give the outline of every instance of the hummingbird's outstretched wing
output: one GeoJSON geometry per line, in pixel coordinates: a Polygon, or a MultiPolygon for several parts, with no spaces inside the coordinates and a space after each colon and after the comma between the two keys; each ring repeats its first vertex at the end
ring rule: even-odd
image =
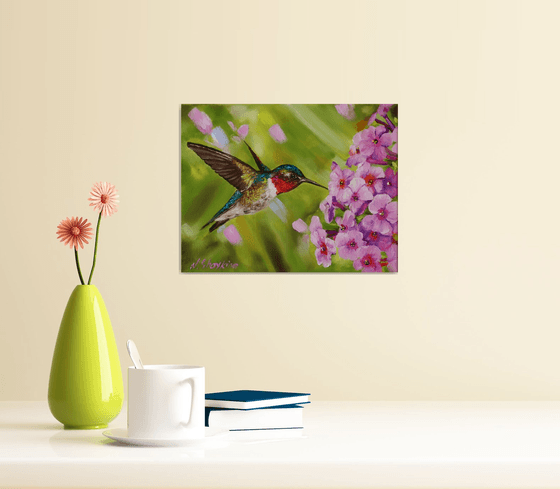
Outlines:
{"type": "Polygon", "coordinates": [[[244,142],[250,151],[258,167],[261,172],[270,172],[271,170],[267,166],[263,164],[259,157],[256,155],[252,149],[244,139],[244,142]]]}
{"type": "Polygon", "coordinates": [[[195,143],[188,142],[187,146],[191,149],[207,164],[217,173],[237,189],[242,192],[249,188],[255,179],[258,173],[255,169],[233,156],[210,147],[195,143]]]}

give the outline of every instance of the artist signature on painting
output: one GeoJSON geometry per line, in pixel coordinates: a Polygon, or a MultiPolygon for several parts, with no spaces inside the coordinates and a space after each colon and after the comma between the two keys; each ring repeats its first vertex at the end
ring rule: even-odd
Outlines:
{"type": "Polygon", "coordinates": [[[217,270],[218,269],[226,269],[228,268],[235,269],[240,265],[237,263],[232,263],[231,261],[223,262],[213,262],[204,258],[202,261],[199,257],[195,263],[194,261],[190,267],[190,270],[207,269],[217,270]]]}

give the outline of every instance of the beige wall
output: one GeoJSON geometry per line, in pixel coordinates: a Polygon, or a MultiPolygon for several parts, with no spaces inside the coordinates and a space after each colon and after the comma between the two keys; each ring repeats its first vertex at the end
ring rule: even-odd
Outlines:
{"type": "MultiPolygon", "coordinates": [[[[71,251],[55,241],[56,224],[68,215],[96,218],[85,202],[92,182],[103,179],[117,184],[123,202],[117,215],[103,222],[96,280],[111,315],[124,369],[129,364],[124,342],[133,337],[147,363],[193,363],[207,366],[207,390],[246,388],[309,390],[315,399],[560,399],[560,326],[557,313],[560,266],[557,189],[560,176],[558,150],[559,79],[557,66],[558,10],[554,2],[389,2],[287,1],[81,2],[0,0],[0,217],[3,229],[0,244],[0,400],[46,400],[50,363],[62,311],[77,280],[71,251]],[[179,104],[198,101],[222,103],[398,102],[400,106],[400,272],[395,275],[180,275],[179,270],[179,104]]],[[[91,247],[81,260],[88,265],[91,247]]]]}

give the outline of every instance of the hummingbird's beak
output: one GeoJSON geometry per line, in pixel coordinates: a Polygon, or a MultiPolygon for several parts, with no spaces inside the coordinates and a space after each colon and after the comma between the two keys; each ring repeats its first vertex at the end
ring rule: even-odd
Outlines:
{"type": "Polygon", "coordinates": [[[322,185],[321,185],[314,181],[306,178],[302,178],[304,179],[301,179],[301,183],[309,183],[311,184],[325,189],[328,190],[328,188],[322,185]]]}

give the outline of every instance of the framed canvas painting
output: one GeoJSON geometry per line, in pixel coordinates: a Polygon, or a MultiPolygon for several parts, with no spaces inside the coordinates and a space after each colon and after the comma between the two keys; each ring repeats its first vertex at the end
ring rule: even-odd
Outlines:
{"type": "Polygon", "coordinates": [[[398,272],[398,104],[241,105],[195,104],[181,106],[181,271],[186,273],[295,272],[391,273],[398,272]]]}

